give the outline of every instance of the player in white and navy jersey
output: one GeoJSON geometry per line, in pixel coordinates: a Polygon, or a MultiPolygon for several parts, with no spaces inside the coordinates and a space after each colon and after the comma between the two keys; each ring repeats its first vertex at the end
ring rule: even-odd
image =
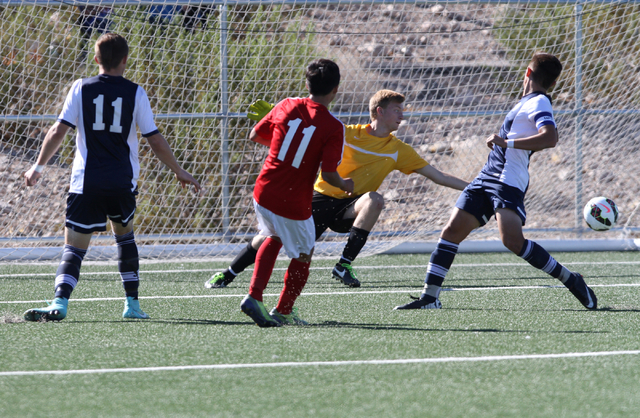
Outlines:
{"type": "Polygon", "coordinates": [[[491,150],[487,162],[477,177],[464,189],[431,257],[427,270],[424,289],[421,297],[395,309],[440,309],[439,295],[443,281],[457,253],[459,243],[463,241],[473,229],[483,226],[495,214],[503,244],[510,250],[537,268],[560,280],[587,309],[597,309],[597,300],[593,291],[588,287],[579,273],[571,272],[559,263],[545,250],[535,242],[524,238],[522,228],[526,220],[524,197],[529,185],[528,168],[531,156],[534,152],[553,147],[557,144],[558,136],[550,99],[545,92],[554,85],[562,70],[562,63],[552,54],[540,53],[534,55],[526,70],[523,85],[523,97],[507,115],[498,135],[491,135],[486,141],[491,150]]]}
{"type": "Polygon", "coordinates": [[[181,168],[167,142],[156,127],[148,98],[143,88],[123,77],[129,50],[126,40],[120,35],[111,33],[100,36],[95,46],[96,61],[100,70],[97,76],[78,80],[72,85],[58,119],[46,135],[36,164],[24,174],[27,186],[34,186],[40,178],[43,168],[60,146],[69,128],[77,130],[75,151],[66,211],[65,247],[55,280],[55,299],[49,307],[26,310],[25,320],[61,320],[66,316],[69,298],[78,281],[82,262],[94,231],[106,231],[107,219],[110,220],[118,250],[118,266],[126,296],[123,318],[145,319],[149,316],[140,309],[138,298],[139,276],[139,263],[137,246],[135,242],[132,222],[136,207],[137,183],[140,172],[136,126],[149,143],[156,156],[172,170],[183,187],[190,184],[200,191],[200,185],[191,175],[181,168]]]}

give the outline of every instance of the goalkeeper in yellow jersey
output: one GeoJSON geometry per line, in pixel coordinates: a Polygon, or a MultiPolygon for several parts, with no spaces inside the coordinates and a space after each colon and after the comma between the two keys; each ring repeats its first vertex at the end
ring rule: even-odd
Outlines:
{"type": "MultiPolygon", "coordinates": [[[[395,137],[392,133],[397,130],[403,119],[403,105],[405,98],[402,94],[389,90],[380,90],[370,99],[369,106],[372,122],[366,125],[346,125],[345,144],[342,161],[338,167],[338,172],[343,178],[348,177],[354,180],[355,188],[354,193],[350,195],[326,182],[320,174],[315,184],[312,205],[312,211],[315,227],[316,241],[328,228],[339,233],[348,233],[349,236],[341,257],[331,273],[334,278],[351,287],[359,287],[360,283],[351,265],[363,247],[384,206],[384,197],[376,191],[390,172],[398,170],[406,174],[418,173],[440,185],[463,191],[468,183],[454,176],[441,172],[427,163],[412,147],[395,137]]],[[[229,268],[212,276],[205,284],[205,288],[218,288],[225,287],[234,280],[239,273],[254,263],[257,251],[266,237],[258,235],[234,258],[229,268]]],[[[264,101],[258,101],[249,108],[254,112],[248,115],[250,119],[259,120],[269,112],[272,106],[264,101]]]]}

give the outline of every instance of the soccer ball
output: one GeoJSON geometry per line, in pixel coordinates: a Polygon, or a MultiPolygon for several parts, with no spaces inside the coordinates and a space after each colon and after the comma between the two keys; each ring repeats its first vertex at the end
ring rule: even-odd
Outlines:
{"type": "Polygon", "coordinates": [[[584,218],[588,226],[595,231],[602,231],[611,229],[617,221],[619,216],[619,212],[615,203],[610,199],[603,197],[597,197],[590,200],[586,205],[583,212],[584,218]]]}

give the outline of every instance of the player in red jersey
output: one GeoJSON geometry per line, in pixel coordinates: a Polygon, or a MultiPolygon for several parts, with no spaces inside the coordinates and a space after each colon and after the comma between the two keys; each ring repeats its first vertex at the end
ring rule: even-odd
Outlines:
{"type": "Polygon", "coordinates": [[[253,128],[250,134],[250,140],[270,147],[270,151],[257,180],[254,190],[254,205],[261,235],[269,236],[258,251],[249,293],[241,302],[241,309],[261,327],[269,327],[285,325],[304,325],[293,306],[307,281],[315,239],[315,230],[311,208],[314,182],[322,162],[322,176],[328,183],[349,193],[353,193],[354,185],[351,179],[343,179],[336,171],[342,157],[345,130],[344,125],[329,112],[327,108],[337,94],[340,77],[338,65],[331,60],[319,59],[309,64],[306,71],[306,85],[311,95],[306,98],[288,98],[277,104],[270,113],[253,128]],[[269,314],[263,304],[262,297],[272,272],[279,250],[283,245],[287,255],[292,259],[284,278],[284,286],[277,304],[269,314]]]}

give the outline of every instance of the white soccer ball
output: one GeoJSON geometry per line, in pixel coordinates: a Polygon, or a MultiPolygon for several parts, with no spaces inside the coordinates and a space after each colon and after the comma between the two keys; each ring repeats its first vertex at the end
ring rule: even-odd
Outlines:
{"type": "Polygon", "coordinates": [[[616,223],[619,216],[619,212],[617,207],[613,200],[601,196],[592,199],[585,205],[583,213],[585,221],[590,228],[596,231],[602,231],[611,229],[616,223]]]}

